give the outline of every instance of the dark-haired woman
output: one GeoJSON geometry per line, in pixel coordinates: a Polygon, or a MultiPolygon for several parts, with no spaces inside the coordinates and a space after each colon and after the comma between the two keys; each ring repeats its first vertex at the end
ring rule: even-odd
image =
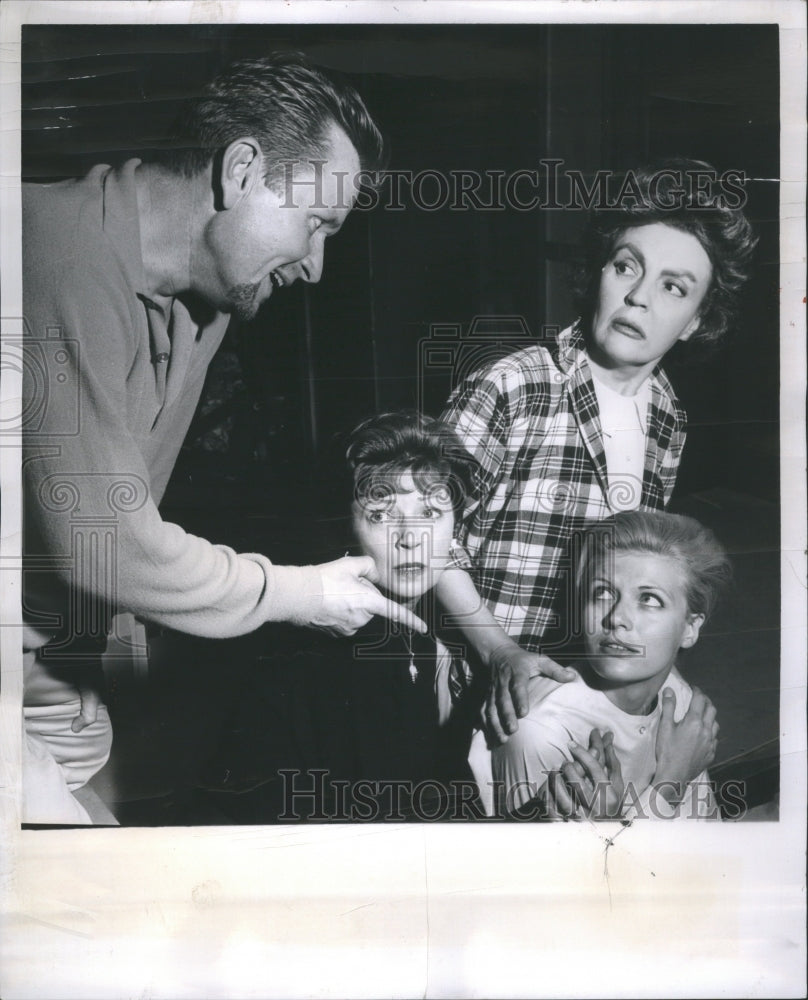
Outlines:
{"type": "MultiPolygon", "coordinates": [[[[590,218],[576,293],[581,317],[553,340],[532,346],[476,371],[456,388],[443,415],[483,469],[479,485],[466,507],[459,537],[475,566],[477,587],[497,622],[524,649],[539,652],[549,628],[558,621],[560,586],[571,579],[570,540],[583,524],[627,509],[662,510],[671,498],[685,441],[686,417],[660,364],[677,342],[716,341],[728,330],[748,271],[756,239],[742,211],[727,207],[719,188],[713,197],[689,188],[690,171],[709,172],[707,163],[679,160],[633,171],[632,195],[624,207],[596,210],[590,218]]],[[[500,679],[499,690],[518,690],[528,678],[500,679]]]]}

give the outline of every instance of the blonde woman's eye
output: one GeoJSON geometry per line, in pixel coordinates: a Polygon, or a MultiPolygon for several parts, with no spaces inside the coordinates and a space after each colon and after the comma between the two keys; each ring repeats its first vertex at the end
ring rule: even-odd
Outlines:
{"type": "Polygon", "coordinates": [[[598,601],[610,600],[613,595],[612,591],[607,587],[603,586],[596,586],[592,592],[592,599],[598,601]]]}
{"type": "Polygon", "coordinates": [[[366,512],[365,516],[368,521],[373,524],[379,524],[384,523],[387,518],[387,511],[380,509],[370,510],[366,512]]]}
{"type": "Polygon", "coordinates": [[[422,517],[426,519],[438,519],[441,515],[442,512],[439,509],[431,507],[425,507],[422,513],[422,517]]]}
{"type": "Polygon", "coordinates": [[[640,602],[647,607],[655,607],[659,608],[664,607],[662,600],[655,594],[649,592],[647,593],[643,593],[640,598],[640,602]]]}

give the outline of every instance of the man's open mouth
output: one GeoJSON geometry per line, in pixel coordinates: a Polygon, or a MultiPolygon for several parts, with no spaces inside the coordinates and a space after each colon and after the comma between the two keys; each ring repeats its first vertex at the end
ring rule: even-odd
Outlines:
{"type": "Polygon", "coordinates": [[[270,274],[270,279],[272,284],[274,288],[281,288],[286,285],[286,281],[281,273],[277,270],[273,270],[270,274]]]}

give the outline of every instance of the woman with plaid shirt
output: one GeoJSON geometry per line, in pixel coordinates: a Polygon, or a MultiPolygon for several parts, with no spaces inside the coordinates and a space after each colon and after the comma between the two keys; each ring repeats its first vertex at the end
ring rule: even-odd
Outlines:
{"type": "MultiPolygon", "coordinates": [[[[584,524],[626,509],[660,510],[669,502],[685,442],[686,416],[659,364],[677,341],[716,342],[730,326],[756,241],[742,210],[730,206],[722,188],[707,193],[692,177],[718,174],[700,161],[679,160],[633,171],[628,205],[592,211],[584,242],[585,258],[576,276],[576,297],[581,317],[552,342],[540,342],[474,372],[455,389],[441,418],[453,428],[483,469],[478,489],[465,509],[460,539],[475,566],[478,591],[497,622],[523,649],[546,653],[545,633],[556,624],[561,587],[573,592],[574,538],[584,524]]],[[[494,674],[487,718],[495,736],[505,740],[527,710],[526,684],[530,661],[509,659],[494,674]]],[[[447,574],[441,598],[451,608],[447,574]]]]}

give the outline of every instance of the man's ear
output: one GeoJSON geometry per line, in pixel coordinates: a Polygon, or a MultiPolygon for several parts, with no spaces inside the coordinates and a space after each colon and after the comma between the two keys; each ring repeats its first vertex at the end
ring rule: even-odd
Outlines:
{"type": "Polygon", "coordinates": [[[699,613],[695,614],[688,614],[682,640],[680,644],[680,648],[690,648],[695,645],[699,637],[700,630],[704,623],[706,617],[702,614],[699,613]]]}
{"type": "Polygon", "coordinates": [[[232,208],[255,187],[256,183],[263,183],[263,158],[259,143],[249,136],[235,141],[226,147],[222,155],[220,165],[220,181],[221,203],[223,209],[232,208]]]}

